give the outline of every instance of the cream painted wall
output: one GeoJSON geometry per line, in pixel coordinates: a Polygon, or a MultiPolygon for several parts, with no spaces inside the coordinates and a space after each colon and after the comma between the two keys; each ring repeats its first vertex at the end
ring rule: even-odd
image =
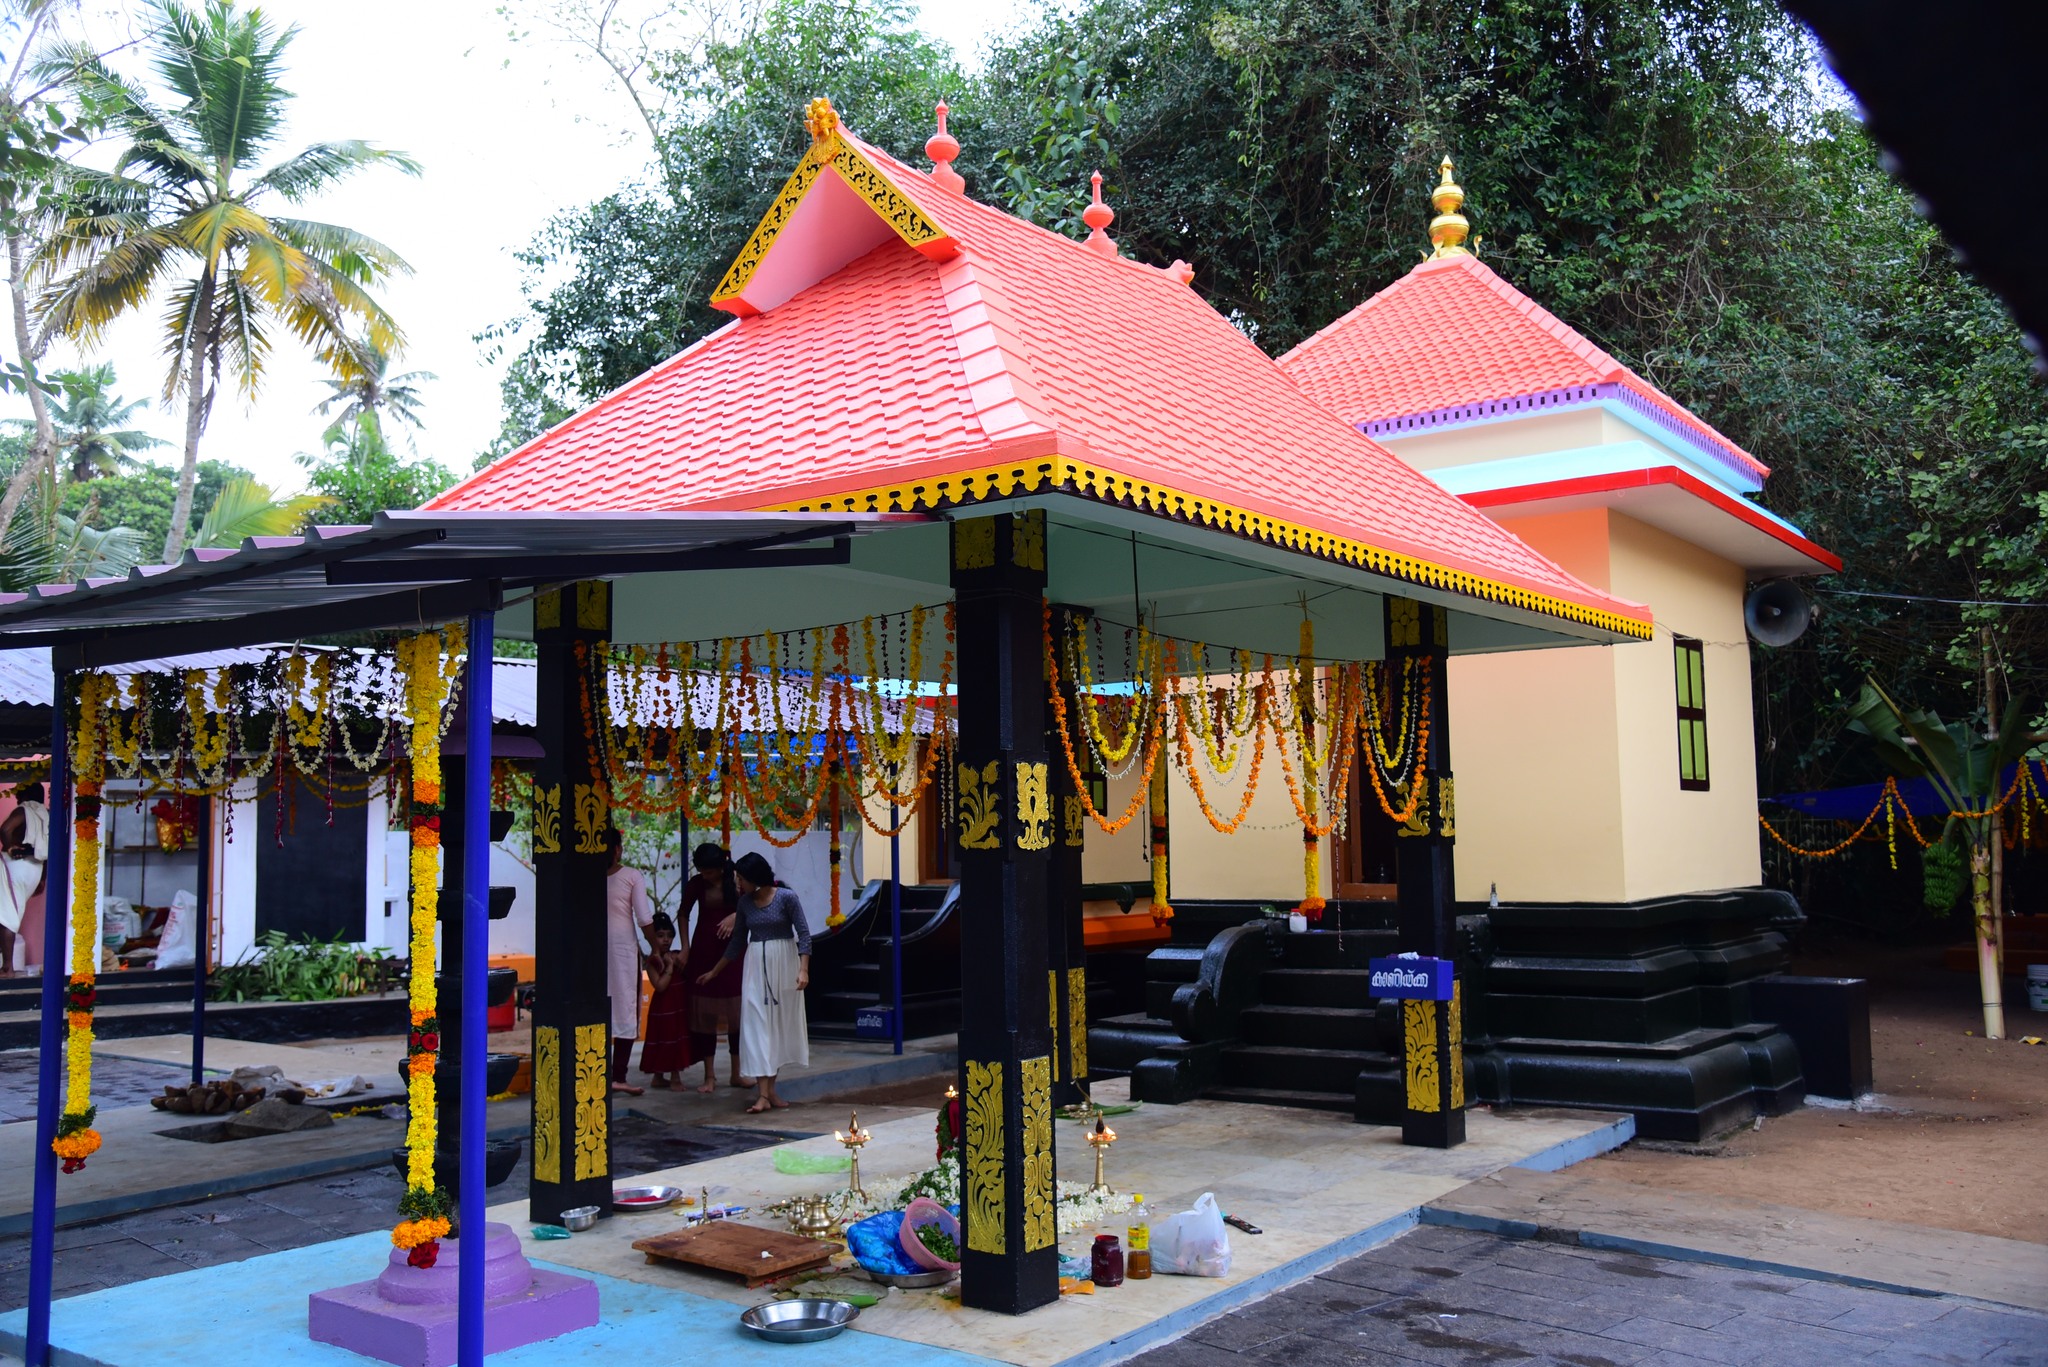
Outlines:
{"type": "Polygon", "coordinates": [[[1742,569],[1657,529],[1616,513],[1612,518],[1614,593],[1653,605],[1658,626],[1654,640],[1604,649],[1613,660],[1618,704],[1615,723],[1620,743],[1627,900],[1754,885],[1761,879],[1748,642],[1741,613],[1746,577],[1742,569]],[[1710,789],[1702,793],[1678,788],[1674,632],[1704,642],[1710,789]]]}
{"type": "MultiPolygon", "coordinates": [[[[1169,898],[1258,900],[1293,905],[1303,896],[1302,836],[1276,753],[1269,738],[1256,795],[1241,828],[1225,837],[1212,827],[1178,769],[1168,781],[1169,898]]],[[[1250,758],[1245,759],[1233,780],[1214,780],[1205,767],[1202,776],[1209,805],[1227,821],[1243,799],[1250,758]]],[[[1322,842],[1322,890],[1327,897],[1333,890],[1330,838],[1322,842]]]]}
{"type": "Polygon", "coordinates": [[[1577,409],[1538,411],[1520,417],[1454,427],[1384,435],[1377,439],[1416,469],[1429,470],[1642,439],[1642,434],[1597,406],[1577,409]]]}
{"type": "MultiPolygon", "coordinates": [[[[1112,837],[1091,820],[1084,825],[1083,876],[1084,883],[1149,883],[1149,809],[1142,804],[1130,822],[1112,837]]],[[[1107,809],[1102,814],[1113,820],[1124,812],[1139,788],[1135,764],[1133,772],[1120,779],[1108,779],[1107,809]]],[[[1170,819],[1176,796],[1169,783],[1169,813],[1170,819]]],[[[1177,838],[1169,823],[1169,842],[1177,838]]],[[[1057,756],[1053,763],[1065,762],[1057,756]]]]}

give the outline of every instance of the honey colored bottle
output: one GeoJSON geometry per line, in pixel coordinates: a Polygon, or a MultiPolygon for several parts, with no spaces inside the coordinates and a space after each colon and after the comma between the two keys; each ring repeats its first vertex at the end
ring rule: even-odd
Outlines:
{"type": "Polygon", "coordinates": [[[1149,1244],[1149,1213],[1142,1193],[1134,1193],[1134,1203],[1129,1215],[1126,1239],[1126,1277],[1131,1280],[1148,1279],[1152,1274],[1149,1244]]]}

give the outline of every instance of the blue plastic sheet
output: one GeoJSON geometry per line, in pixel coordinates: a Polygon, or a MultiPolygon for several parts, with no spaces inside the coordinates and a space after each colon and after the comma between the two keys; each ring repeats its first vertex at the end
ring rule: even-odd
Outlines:
{"type": "MultiPolygon", "coordinates": [[[[913,1275],[927,1270],[910,1259],[900,1244],[900,1229],[903,1217],[903,1211],[887,1211],[864,1219],[847,1227],[845,1237],[849,1251],[860,1266],[869,1271],[899,1275],[913,1275]]],[[[960,1209],[956,1205],[948,1208],[957,1217],[960,1209]]]]}

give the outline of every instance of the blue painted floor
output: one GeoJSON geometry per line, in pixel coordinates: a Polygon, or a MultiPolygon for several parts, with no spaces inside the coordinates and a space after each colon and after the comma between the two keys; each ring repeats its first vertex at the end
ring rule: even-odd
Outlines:
{"type": "MultiPolygon", "coordinates": [[[[373,1360],[307,1338],[307,1295],[315,1290],[368,1278],[384,1265],[389,1236],[376,1233],[130,1284],[54,1303],[52,1336],[60,1367],[218,1367],[226,1363],[284,1367],[362,1367],[373,1360]]],[[[738,1327],[734,1306],[679,1290],[636,1284],[539,1262],[535,1265],[593,1279],[600,1287],[602,1322],[595,1327],[490,1357],[493,1367],[526,1367],[530,1364],[670,1362],[687,1347],[715,1351],[720,1367],[790,1367],[789,1347],[754,1340],[738,1327]]],[[[835,1367],[979,1367],[989,1359],[877,1335],[850,1332],[833,1341],[828,1350],[835,1367]]],[[[26,1312],[20,1309],[0,1317],[0,1349],[20,1355],[26,1312]]]]}

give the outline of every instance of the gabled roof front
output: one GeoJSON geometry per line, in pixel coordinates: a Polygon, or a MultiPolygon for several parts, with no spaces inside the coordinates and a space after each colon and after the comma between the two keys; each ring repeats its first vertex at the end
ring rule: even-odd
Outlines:
{"type": "Polygon", "coordinates": [[[1723,469],[1736,489],[1759,487],[1768,467],[1521,292],[1474,256],[1460,252],[1427,260],[1280,358],[1280,367],[1310,393],[1368,434],[1384,435],[1502,416],[1553,406],[1615,400],[1682,438],[1723,469]]]}
{"type": "Polygon", "coordinates": [[[433,501],[432,509],[778,509],[825,512],[938,510],[998,498],[1056,492],[1130,507],[1367,569],[1640,638],[1649,634],[1650,612],[1582,584],[1308,396],[1186,284],[1186,275],[1118,257],[1105,234],[1084,245],[958,194],[948,165],[916,171],[822,119],[812,107],[814,145],[713,299],[741,317],[433,501]]]}

